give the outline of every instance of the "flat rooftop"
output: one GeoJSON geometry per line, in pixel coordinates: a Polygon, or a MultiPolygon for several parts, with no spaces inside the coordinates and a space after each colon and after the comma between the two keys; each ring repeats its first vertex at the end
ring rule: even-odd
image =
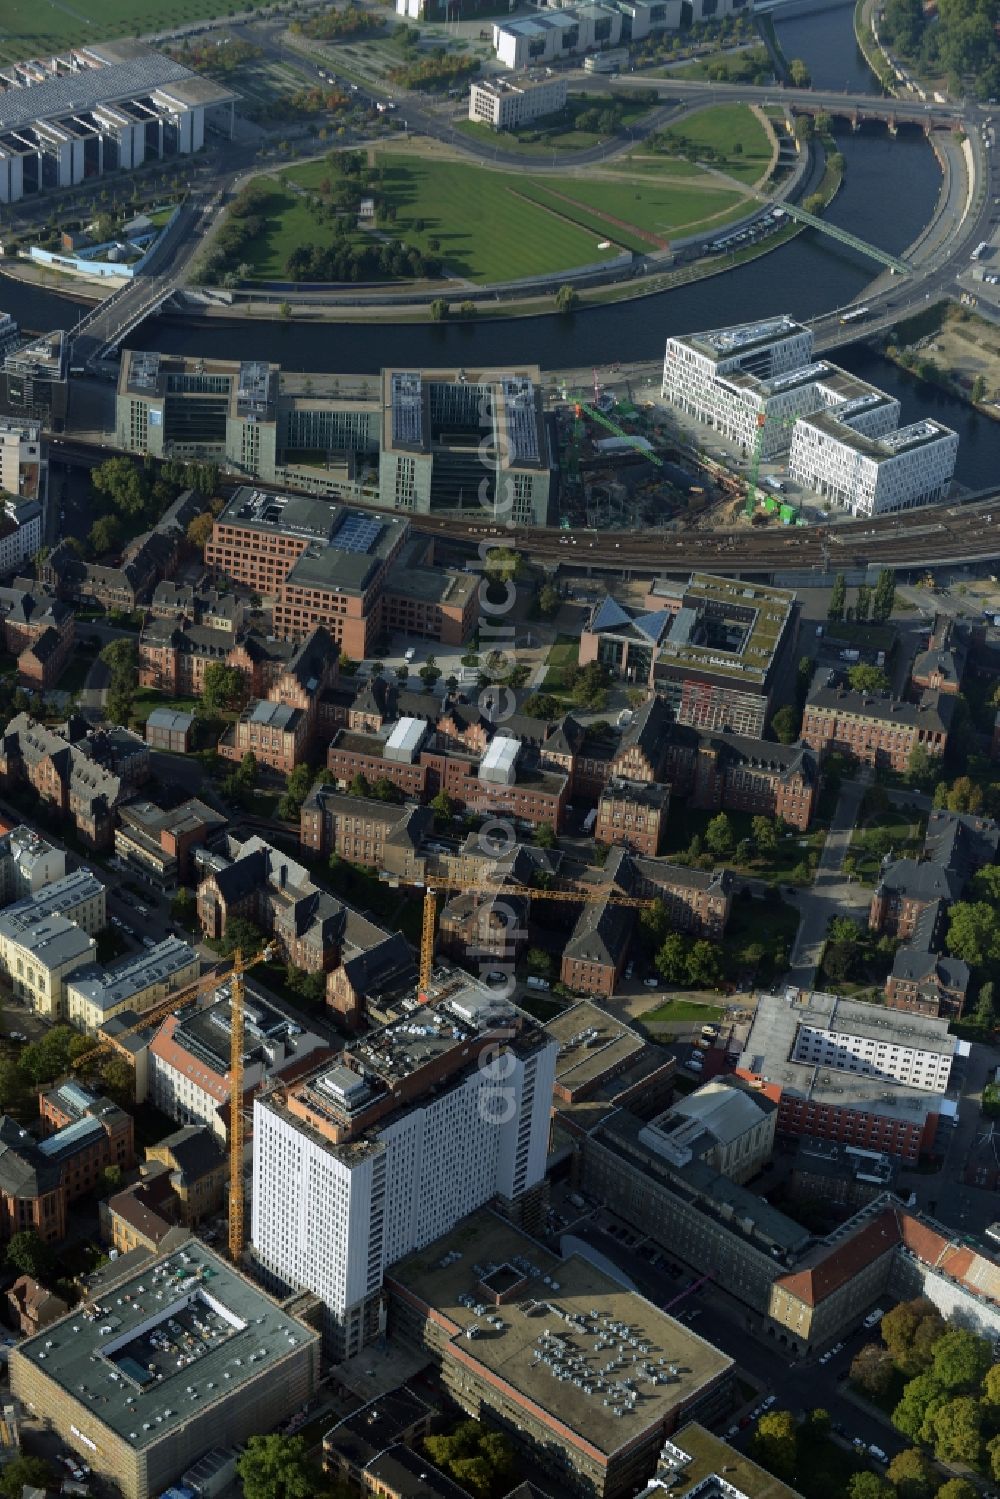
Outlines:
{"type": "Polygon", "coordinates": [[[788,315],[782,315],[774,318],[688,335],[677,340],[714,359],[721,361],[755,353],[781,340],[811,331],[788,315]]]}
{"type": "Polygon", "coordinates": [[[248,486],[240,486],[217,517],[217,525],[254,530],[266,534],[287,536],[305,540],[328,541],[336,530],[342,507],[324,500],[305,496],[275,494],[248,486]]]}
{"type": "Polygon", "coordinates": [[[101,1422],[139,1451],[165,1439],[172,1427],[181,1428],[193,1413],[234,1396],[241,1386],[256,1382],[270,1370],[279,1379],[282,1362],[304,1344],[317,1342],[318,1334],[282,1311],[277,1304],[202,1243],[192,1238],[184,1247],[100,1288],[99,1301],[86,1303],[12,1351],[11,1358],[36,1363],[79,1409],[82,1431],[101,1422]]]}
{"type": "Polygon", "coordinates": [[[780,644],[794,612],[795,597],[794,591],[698,573],[692,576],[682,594],[682,605],[671,621],[669,633],[658,646],[657,664],[741,678],[751,691],[765,687],[780,644]]]}
{"type": "Polygon", "coordinates": [[[481,1211],[421,1252],[392,1267],[385,1279],[390,1289],[397,1284],[431,1310],[451,1331],[451,1346],[463,1362],[479,1363],[488,1378],[505,1382],[522,1401],[536,1405],[578,1442],[586,1442],[608,1459],[664,1420],[733,1368],[733,1360],[636,1293],[632,1293],[581,1256],[559,1259],[490,1211],[481,1211]],[[490,1287],[511,1298],[495,1306],[490,1287]]]}
{"type": "Polygon", "coordinates": [[[954,431],[933,419],[924,419],[876,438],[866,436],[850,427],[844,418],[858,412],[846,413],[834,406],[802,417],[800,421],[854,451],[859,456],[877,464],[890,462],[904,454],[957,436],[954,431]]]}
{"type": "MultiPolygon", "coordinates": [[[[696,1423],[689,1423],[673,1435],[663,1448],[664,1459],[657,1475],[661,1483],[670,1485],[668,1491],[674,1499],[749,1499],[800,1499],[799,1493],[755,1464],[743,1453],[696,1423]]],[[[654,1480],[638,1499],[659,1499],[665,1491],[654,1480]]]]}
{"type": "MultiPolygon", "coordinates": [[[[114,102],[148,95],[164,88],[176,93],[176,87],[197,80],[197,74],[163,54],[144,50],[125,60],[104,63],[97,49],[84,49],[74,54],[75,67],[71,69],[67,58],[65,67],[55,72],[50,61],[34,63],[34,67],[46,74],[43,80],[24,87],[24,63],[17,66],[22,86],[13,85],[11,69],[0,75],[0,131],[17,131],[63,115],[74,116],[114,102]]],[[[231,91],[214,83],[202,102],[222,102],[236,97],[231,91]]]]}
{"type": "Polygon", "coordinates": [[[544,1025],[546,1034],[557,1041],[559,1048],[556,1065],[555,1082],[573,1090],[587,1086],[610,1071],[619,1069],[638,1057],[647,1049],[648,1042],[635,1031],[587,1000],[570,1007],[544,1025]]]}

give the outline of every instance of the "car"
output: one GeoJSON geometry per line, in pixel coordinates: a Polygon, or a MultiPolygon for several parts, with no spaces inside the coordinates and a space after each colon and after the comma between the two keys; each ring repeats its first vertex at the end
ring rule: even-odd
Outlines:
{"type": "Polygon", "coordinates": [[[26,1034],[19,1031],[11,1031],[9,1034],[9,1039],[20,1043],[27,1042],[28,1038],[26,1034]]]}
{"type": "Polygon", "coordinates": [[[731,1439],[738,1434],[739,1428],[739,1423],[736,1423],[729,1428],[726,1432],[726,1440],[731,1439]]]}
{"type": "Polygon", "coordinates": [[[883,1464],[888,1461],[887,1454],[879,1447],[875,1444],[869,1444],[868,1451],[870,1456],[878,1462],[883,1464]]]}
{"type": "Polygon", "coordinates": [[[654,977],[648,977],[643,982],[645,987],[652,989],[658,988],[659,980],[654,977]]]}
{"type": "Polygon", "coordinates": [[[844,1349],[844,1342],[839,1342],[834,1345],[830,1351],[831,1357],[839,1353],[844,1349]]]}
{"type": "Polygon", "coordinates": [[[765,1409],[770,1409],[776,1402],[777,1397],[773,1394],[772,1394],[767,1397],[763,1403],[765,1409]]]}
{"type": "Polygon", "coordinates": [[[487,973],[485,977],[488,984],[506,984],[507,980],[507,975],[499,970],[495,970],[487,973]]]}
{"type": "Polygon", "coordinates": [[[825,1365],[831,1360],[832,1355],[829,1351],[820,1356],[818,1363],[821,1365],[825,1365]]]}
{"type": "Polygon", "coordinates": [[[626,980],[630,980],[634,975],[634,963],[630,962],[626,965],[625,976],[626,980]]]}
{"type": "Polygon", "coordinates": [[[151,949],[156,945],[153,938],[147,935],[143,935],[141,939],[142,943],[147,949],[151,949]]]}

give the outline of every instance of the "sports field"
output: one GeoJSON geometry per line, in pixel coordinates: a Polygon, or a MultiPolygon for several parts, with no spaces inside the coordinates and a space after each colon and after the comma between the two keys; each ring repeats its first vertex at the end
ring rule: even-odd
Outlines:
{"type": "Polygon", "coordinates": [[[88,42],[135,36],[246,10],[248,0],[0,0],[0,61],[4,62],[30,56],[41,55],[88,42]]]}

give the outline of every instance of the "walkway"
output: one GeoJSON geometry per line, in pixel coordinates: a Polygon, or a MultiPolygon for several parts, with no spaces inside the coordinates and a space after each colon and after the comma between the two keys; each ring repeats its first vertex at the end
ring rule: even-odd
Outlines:
{"type": "Polygon", "coordinates": [[[867,786],[854,780],[843,784],[812,886],[789,898],[800,910],[800,923],[791,955],[789,982],[803,989],[813,988],[831,917],[843,915],[859,918],[867,913],[872,892],[862,884],[850,880],[843,874],[843,867],[867,786]]]}

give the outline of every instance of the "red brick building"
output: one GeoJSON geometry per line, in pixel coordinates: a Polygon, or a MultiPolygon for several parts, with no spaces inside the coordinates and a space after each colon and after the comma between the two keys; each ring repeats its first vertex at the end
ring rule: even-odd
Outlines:
{"type": "Polygon", "coordinates": [[[874,768],[886,767],[903,774],[907,770],[913,750],[920,745],[932,759],[943,757],[955,706],[955,697],[935,691],[924,691],[916,704],[886,695],[870,694],[831,684],[828,679],[819,682],[810,693],[803,715],[801,740],[820,757],[833,750],[874,768]]]}
{"type": "Polygon", "coordinates": [[[603,845],[621,845],[641,854],[654,857],[660,853],[664,841],[670,800],[670,787],[617,780],[606,787],[599,799],[593,835],[596,842],[603,845]]]}
{"type": "Polygon", "coordinates": [[[38,689],[47,689],[55,685],[73,649],[75,641],[75,614],[70,606],[42,590],[32,592],[15,588],[0,589],[0,617],[4,650],[17,657],[17,671],[20,684],[38,689]]]}
{"type": "Polygon", "coordinates": [[[729,870],[703,871],[672,864],[666,860],[640,857],[615,847],[604,864],[603,877],[624,893],[641,898],[657,899],[665,905],[672,928],[696,936],[717,940],[724,934],[732,908],[733,880],[729,870]]]}
{"type": "Polygon", "coordinates": [[[259,762],[280,773],[286,774],[310,757],[317,737],[321,695],[338,681],[338,649],[325,628],[317,626],[295,652],[285,667],[276,673],[264,696],[248,703],[238,719],[219,742],[219,754],[240,762],[246,753],[252,752],[259,762]]]}

